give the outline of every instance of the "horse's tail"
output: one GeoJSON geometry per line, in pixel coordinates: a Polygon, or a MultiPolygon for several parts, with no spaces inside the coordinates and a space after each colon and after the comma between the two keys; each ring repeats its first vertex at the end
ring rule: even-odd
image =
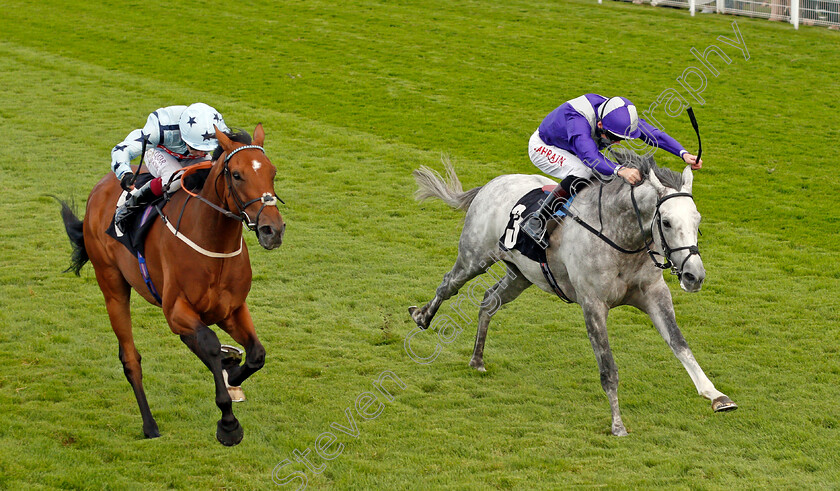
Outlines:
{"type": "Polygon", "coordinates": [[[415,193],[415,199],[422,201],[431,198],[439,198],[452,208],[467,211],[475,197],[482,188],[477,187],[464,192],[452,165],[447,159],[443,159],[447,175],[445,179],[436,171],[424,165],[412,172],[418,185],[418,189],[415,193]]]}
{"type": "Polygon", "coordinates": [[[71,271],[80,276],[80,270],[89,260],[84,244],[83,225],[83,221],[78,219],[71,207],[64,201],[52,196],[62,205],[61,214],[65,227],[66,232],[72,245],[71,264],[64,272],[71,271]]]}

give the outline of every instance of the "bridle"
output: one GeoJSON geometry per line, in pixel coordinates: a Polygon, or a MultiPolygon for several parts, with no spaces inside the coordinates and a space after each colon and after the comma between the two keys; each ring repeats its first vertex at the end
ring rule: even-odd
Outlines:
{"type": "MultiPolygon", "coordinates": [[[[641,213],[635,197],[635,186],[631,185],[631,199],[642,236],[646,239],[644,246],[636,250],[628,250],[621,247],[585,222],[576,215],[567,213],[586,229],[620,252],[627,254],[635,254],[646,250],[654,265],[660,269],[669,269],[672,274],[676,275],[681,279],[685,265],[692,255],[700,256],[698,244],[673,248],[669,246],[663,230],[660,208],[663,203],[670,199],[680,197],[687,197],[693,200],[693,194],[684,192],[677,192],[663,197],[658,200],[655,209],[654,219],[651,223],[650,238],[648,238],[641,218],[641,213]],[[657,225],[662,244],[663,254],[656,253],[650,247],[653,243],[653,225],[657,225]],[[678,267],[671,261],[671,255],[675,252],[688,249],[689,253],[678,267]],[[665,257],[665,263],[657,260],[656,255],[661,255],[665,257]]],[[[687,112],[698,139],[698,152],[695,160],[699,161],[702,154],[702,143],[700,137],[698,124],[692,108],[688,107],[687,112]]],[[[599,194],[599,219],[601,211],[601,198],[599,194]]],[[[603,182],[601,190],[603,192],[603,182]]]]}
{"type": "MultiPolygon", "coordinates": [[[[592,233],[615,249],[625,254],[637,254],[645,250],[656,267],[663,270],[669,269],[672,274],[676,275],[681,279],[685,265],[691,256],[700,254],[698,245],[683,246],[672,248],[668,243],[663,231],[660,207],[667,200],[679,197],[687,197],[693,200],[693,194],[684,192],[679,192],[667,195],[659,199],[656,203],[654,217],[650,227],[650,238],[648,235],[643,224],[640,210],[635,197],[635,186],[631,186],[631,199],[641,234],[645,241],[643,246],[634,250],[625,249],[586,222],[568,209],[566,213],[587,230],[592,233]],[[654,243],[653,234],[653,225],[657,226],[662,243],[663,253],[657,253],[650,247],[654,243]],[[673,253],[682,250],[686,250],[690,252],[678,267],[673,262],[671,258],[673,253]],[[665,261],[661,262],[655,257],[659,255],[665,257],[665,261]]],[[[600,215],[601,196],[599,194],[599,217],[600,215]]]]}
{"type": "MultiPolygon", "coordinates": [[[[245,202],[240,198],[233,185],[233,178],[230,171],[229,162],[236,153],[249,149],[256,149],[266,153],[263,147],[256,145],[243,145],[233,150],[225,157],[221,174],[224,178],[227,189],[233,198],[239,213],[234,213],[211,202],[202,196],[182,186],[189,195],[198,199],[227,217],[241,222],[250,230],[258,234],[258,225],[261,214],[267,206],[277,206],[277,202],[285,204],[283,200],[269,193],[265,193],[261,196],[245,202]],[[246,210],[248,206],[260,201],[262,204],[253,221],[246,210]]],[[[187,176],[195,171],[212,167],[213,162],[204,162],[185,169],[181,176],[182,183],[187,176]]]]}
{"type": "Polygon", "coordinates": [[[265,154],[264,148],[257,145],[245,145],[235,149],[227,155],[223,163],[223,167],[222,172],[225,177],[228,191],[233,197],[239,211],[239,215],[235,217],[240,221],[250,230],[256,232],[260,216],[266,206],[277,206],[278,201],[285,204],[283,200],[269,193],[265,193],[261,196],[245,202],[240,198],[233,186],[233,181],[228,164],[231,158],[237,153],[243,150],[250,149],[257,149],[261,151],[265,154]],[[253,221],[246,211],[247,207],[257,202],[262,202],[262,205],[256,215],[253,221]]]}
{"type": "MultiPolygon", "coordinates": [[[[685,265],[692,255],[700,256],[698,244],[671,248],[668,243],[663,230],[660,207],[666,201],[673,198],[686,197],[693,200],[693,194],[684,192],[678,192],[664,196],[657,201],[655,208],[655,212],[650,231],[650,238],[646,239],[644,249],[646,249],[655,266],[660,269],[669,269],[672,274],[676,275],[681,279],[685,265]],[[665,258],[665,262],[659,262],[655,256],[659,254],[652,250],[650,246],[653,242],[653,230],[654,224],[657,226],[662,244],[663,253],[662,254],[665,258]],[[678,267],[673,263],[671,258],[673,253],[682,250],[688,250],[689,253],[678,267]]],[[[647,235],[642,224],[641,213],[637,204],[634,193],[635,187],[631,185],[631,200],[633,204],[638,223],[643,236],[647,235]]]]}

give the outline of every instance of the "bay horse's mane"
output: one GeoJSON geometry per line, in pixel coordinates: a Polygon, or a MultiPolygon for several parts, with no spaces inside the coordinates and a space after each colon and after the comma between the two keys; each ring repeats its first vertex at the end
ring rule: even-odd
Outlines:
{"type": "MultiPolygon", "coordinates": [[[[183,186],[192,191],[197,191],[202,188],[210,172],[210,169],[202,169],[188,176],[182,184],[183,186]]],[[[236,128],[224,134],[233,141],[247,145],[252,144],[252,137],[247,131],[236,128]]],[[[215,162],[221,156],[224,151],[221,146],[217,146],[210,159],[215,162]]]]}
{"type": "MultiPolygon", "coordinates": [[[[674,171],[668,168],[660,167],[656,164],[652,155],[641,155],[629,149],[618,146],[611,146],[608,151],[607,156],[618,163],[627,167],[638,169],[642,176],[643,181],[647,179],[651,169],[663,185],[676,190],[681,190],[683,183],[682,174],[674,171]]],[[[621,178],[614,181],[622,182],[621,178]]]]}
{"type": "MultiPolygon", "coordinates": [[[[252,137],[247,131],[237,128],[225,133],[225,135],[230,139],[235,142],[242,143],[248,145],[252,143],[252,137]]],[[[222,146],[217,146],[212,155],[212,160],[214,161],[218,159],[223,152],[222,146]]]]}

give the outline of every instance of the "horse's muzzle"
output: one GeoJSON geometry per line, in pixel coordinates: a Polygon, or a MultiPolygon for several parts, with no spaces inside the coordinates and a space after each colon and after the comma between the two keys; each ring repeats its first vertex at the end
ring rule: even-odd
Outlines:
{"type": "Polygon", "coordinates": [[[286,227],[285,223],[281,223],[280,228],[272,225],[262,225],[257,228],[258,241],[263,248],[270,250],[280,246],[282,242],[286,227]]]}
{"type": "Polygon", "coordinates": [[[700,291],[703,283],[705,279],[706,273],[699,255],[697,256],[693,256],[685,263],[684,268],[680,276],[680,285],[683,290],[687,292],[692,293],[700,291]]]}

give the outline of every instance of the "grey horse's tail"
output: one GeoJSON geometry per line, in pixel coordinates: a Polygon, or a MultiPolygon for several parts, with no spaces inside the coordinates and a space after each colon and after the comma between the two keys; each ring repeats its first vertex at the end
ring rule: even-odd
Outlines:
{"type": "Polygon", "coordinates": [[[431,198],[439,198],[452,208],[467,211],[477,194],[481,190],[480,186],[464,192],[453,167],[448,160],[444,158],[443,162],[446,170],[446,178],[442,177],[438,172],[424,165],[412,173],[418,185],[418,189],[415,193],[415,199],[422,201],[431,198]]]}

